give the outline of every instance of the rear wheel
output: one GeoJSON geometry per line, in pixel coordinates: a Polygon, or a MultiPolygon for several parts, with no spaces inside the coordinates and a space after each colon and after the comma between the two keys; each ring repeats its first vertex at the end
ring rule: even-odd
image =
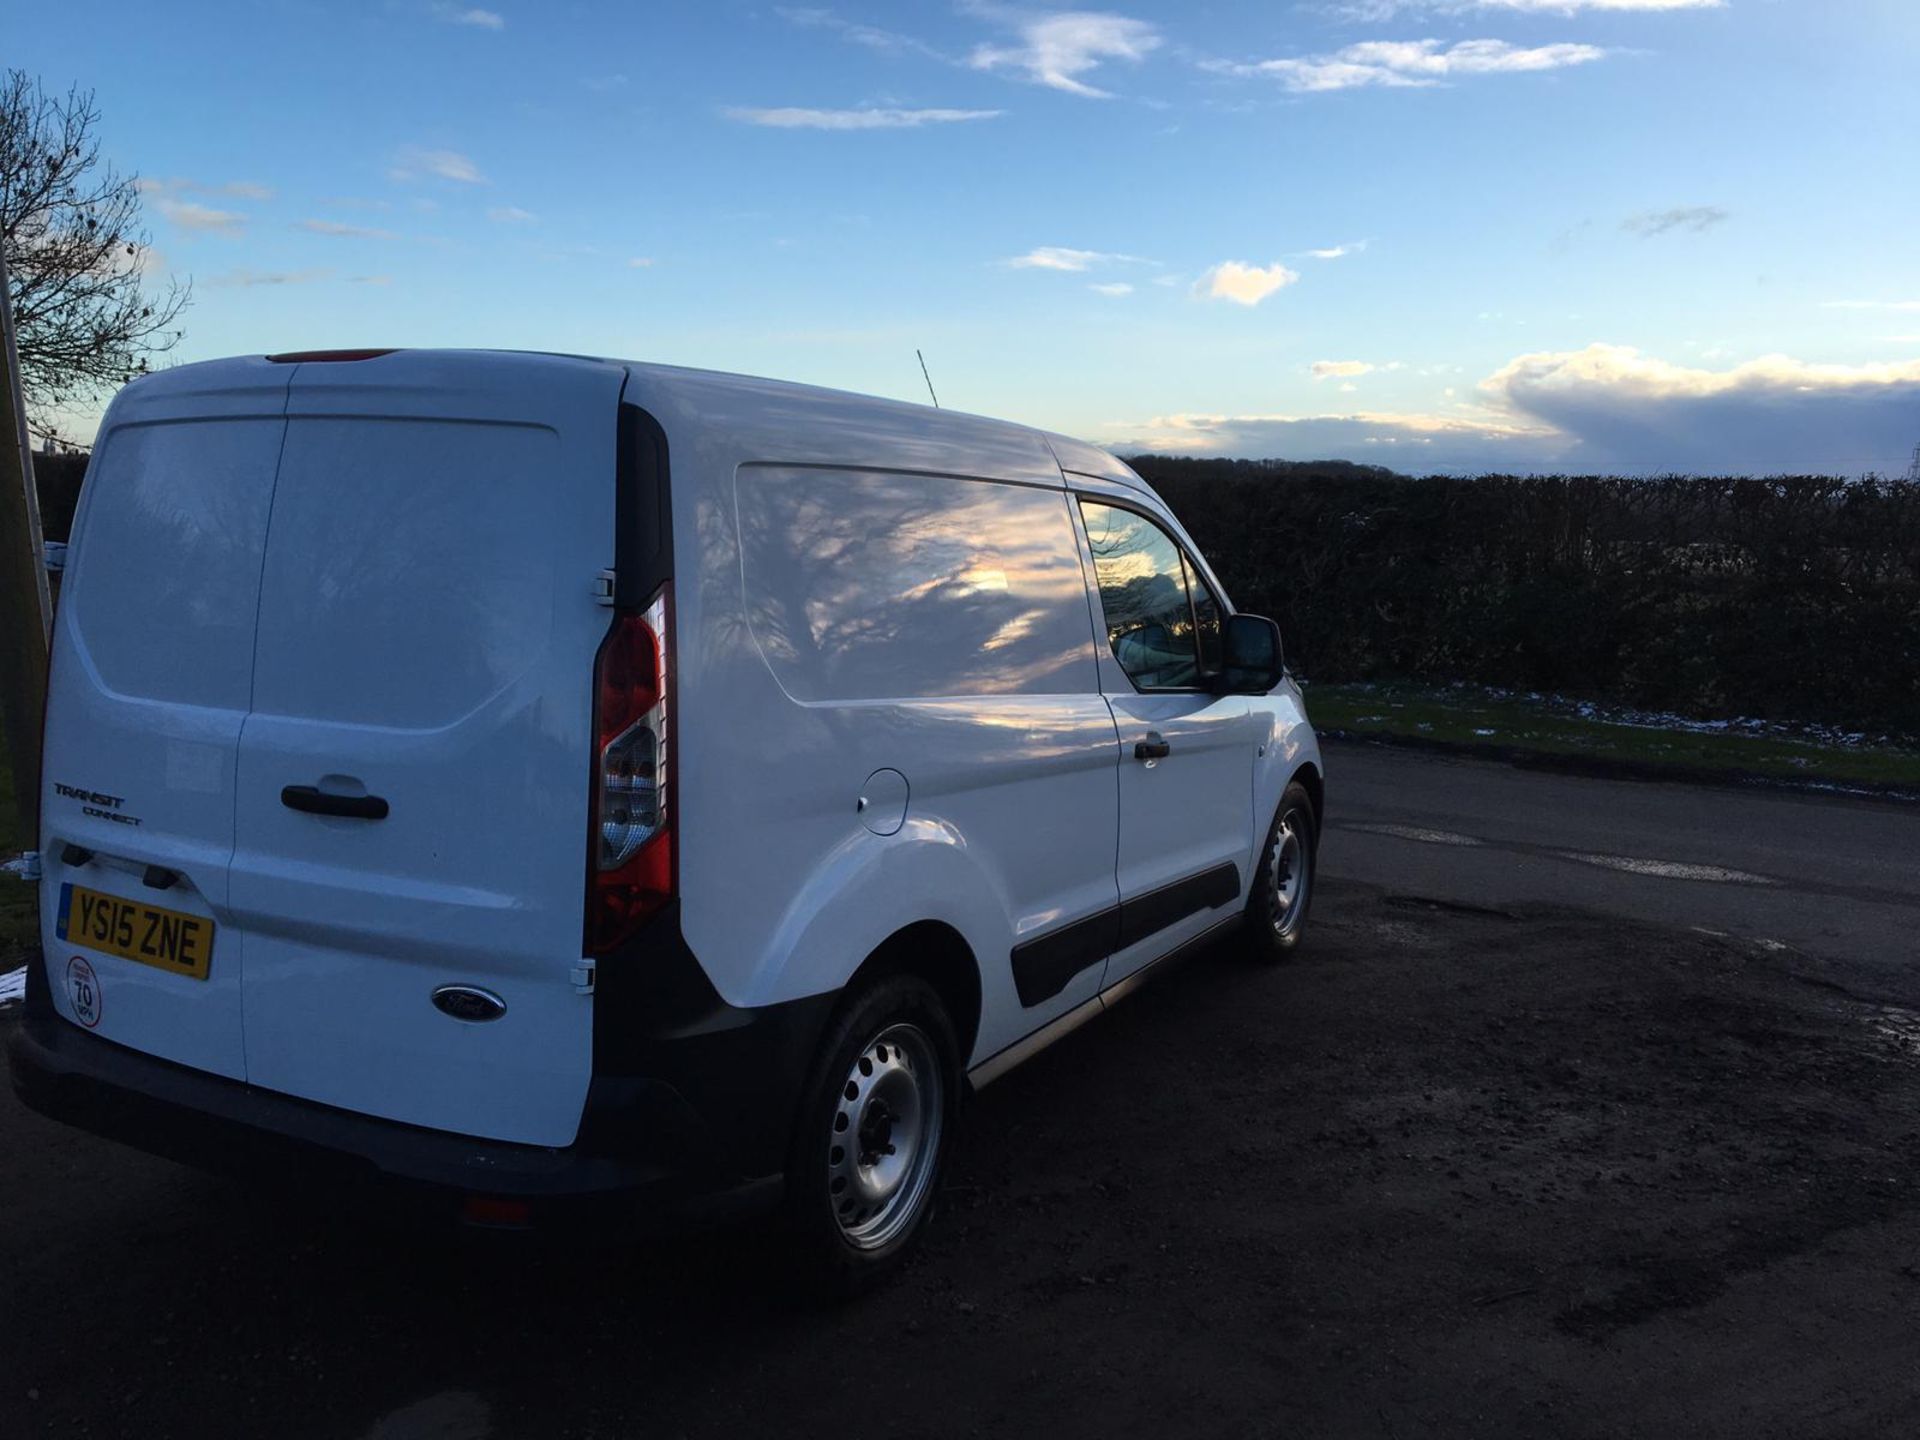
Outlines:
{"type": "Polygon", "coordinates": [[[954,1125],[960,1086],[958,1047],[950,1020],[936,991],[914,976],[891,976],[864,989],[848,1000],[826,1040],[805,1100],[788,1170],[788,1206],[805,1256],[835,1291],[851,1293],[879,1278],[905,1254],[927,1222],[954,1125]]]}
{"type": "Polygon", "coordinates": [[[1317,821],[1309,794],[1297,781],[1287,786],[1268,832],[1247,905],[1248,946],[1257,957],[1278,959],[1298,947],[1304,933],[1316,872],[1317,848],[1317,821]]]}

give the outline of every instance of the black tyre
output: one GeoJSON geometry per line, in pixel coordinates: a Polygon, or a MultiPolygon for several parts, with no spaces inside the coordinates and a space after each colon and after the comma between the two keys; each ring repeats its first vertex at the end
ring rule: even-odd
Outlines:
{"type": "Polygon", "coordinates": [[[1316,876],[1318,824],[1310,796],[1297,781],[1286,788],[1269,829],[1254,876],[1246,909],[1248,949],[1263,959],[1278,959],[1298,948],[1305,930],[1316,876]]]}
{"type": "Polygon", "coordinates": [[[955,1030],[937,991],[917,977],[892,975],[850,996],[830,1028],[804,1098],[787,1172],[787,1211],[806,1265],[833,1293],[853,1294],[883,1276],[908,1252],[928,1222],[956,1123],[962,1078],[955,1030]]]}

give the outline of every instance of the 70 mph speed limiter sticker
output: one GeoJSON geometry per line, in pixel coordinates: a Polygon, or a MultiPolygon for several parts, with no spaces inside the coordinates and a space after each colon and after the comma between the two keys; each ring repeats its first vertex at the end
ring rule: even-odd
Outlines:
{"type": "Polygon", "coordinates": [[[69,959],[66,975],[67,991],[74,1018],[88,1029],[96,1028],[101,1018],[102,997],[98,980],[90,963],[79,955],[69,959]]]}

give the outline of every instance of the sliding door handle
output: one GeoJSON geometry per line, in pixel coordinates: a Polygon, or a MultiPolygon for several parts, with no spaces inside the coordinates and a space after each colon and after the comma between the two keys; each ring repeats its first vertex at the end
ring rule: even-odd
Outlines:
{"type": "Polygon", "coordinates": [[[290,786],[283,787],[281,794],[282,803],[289,808],[305,813],[372,820],[379,820],[388,817],[390,807],[386,799],[375,795],[353,796],[324,793],[312,786],[290,786]]]}

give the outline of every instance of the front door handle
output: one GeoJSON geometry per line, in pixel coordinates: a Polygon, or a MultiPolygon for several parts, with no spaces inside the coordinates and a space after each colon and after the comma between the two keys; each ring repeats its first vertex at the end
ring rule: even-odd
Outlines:
{"type": "Polygon", "coordinates": [[[1149,732],[1147,739],[1136,742],[1134,749],[1134,755],[1137,760],[1149,761],[1167,758],[1171,752],[1170,743],[1165,740],[1156,732],[1149,732]]]}
{"type": "Polygon", "coordinates": [[[289,808],[305,813],[374,820],[386,819],[390,810],[387,800],[375,795],[353,796],[325,793],[312,786],[290,786],[283,787],[281,794],[282,803],[289,808]]]}

